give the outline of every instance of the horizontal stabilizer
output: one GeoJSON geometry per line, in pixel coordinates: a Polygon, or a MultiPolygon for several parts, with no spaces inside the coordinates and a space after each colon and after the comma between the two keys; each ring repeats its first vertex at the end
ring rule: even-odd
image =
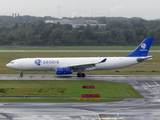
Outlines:
{"type": "Polygon", "coordinates": [[[149,60],[153,59],[152,58],[152,56],[146,56],[148,57],[141,58],[137,58],[137,62],[140,62],[138,63],[143,62],[149,60]]]}

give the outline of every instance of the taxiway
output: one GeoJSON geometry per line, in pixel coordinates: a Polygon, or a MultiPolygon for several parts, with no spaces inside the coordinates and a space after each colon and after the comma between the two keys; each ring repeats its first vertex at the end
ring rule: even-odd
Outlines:
{"type": "MultiPolygon", "coordinates": [[[[160,119],[160,114],[159,116],[160,110],[160,75],[90,75],[85,78],[78,78],[74,75],[68,76],[46,75],[32,75],[34,74],[26,75],[25,73],[24,77],[19,77],[19,75],[3,74],[0,77],[1,80],[88,80],[93,81],[91,80],[103,81],[124,82],[129,84],[133,86],[133,88],[137,90],[144,98],[138,99],[127,98],[120,102],[104,103],[48,103],[0,103],[0,113],[3,117],[2,120],[8,119],[9,120],[106,120],[104,119],[110,120],[114,120],[119,114],[119,119],[128,120],[156,120],[160,119]]],[[[1,116],[0,119],[1,120],[1,116]]]]}

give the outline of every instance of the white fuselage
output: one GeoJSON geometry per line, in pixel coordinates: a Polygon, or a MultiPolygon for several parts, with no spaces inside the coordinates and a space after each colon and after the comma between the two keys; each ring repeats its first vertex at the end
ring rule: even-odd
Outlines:
{"type": "Polygon", "coordinates": [[[55,71],[56,68],[60,68],[64,67],[65,68],[69,68],[70,66],[74,66],[82,64],[89,64],[93,63],[95,65],[90,67],[93,67],[90,69],[86,69],[83,71],[96,70],[108,70],[117,69],[129,66],[134,65],[138,63],[139,63],[136,59],[140,57],[81,57],[83,58],[79,57],[78,58],[74,57],[76,58],[24,58],[12,60],[11,62],[6,65],[8,67],[15,70],[24,71],[55,71]],[[106,61],[101,63],[98,63],[104,59],[106,59],[106,61]]]}

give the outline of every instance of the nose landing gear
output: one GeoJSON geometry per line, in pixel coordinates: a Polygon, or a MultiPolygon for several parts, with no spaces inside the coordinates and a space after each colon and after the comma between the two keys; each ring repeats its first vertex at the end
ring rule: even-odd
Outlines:
{"type": "Polygon", "coordinates": [[[23,73],[24,72],[20,71],[20,77],[23,77],[23,73]]]}

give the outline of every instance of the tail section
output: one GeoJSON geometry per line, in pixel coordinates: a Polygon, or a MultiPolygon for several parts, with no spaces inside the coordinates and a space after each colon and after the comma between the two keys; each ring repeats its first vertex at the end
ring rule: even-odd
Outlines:
{"type": "Polygon", "coordinates": [[[151,46],[154,39],[153,37],[147,37],[146,39],[141,42],[143,43],[140,43],[140,44],[132,53],[125,57],[146,57],[147,56],[151,46]]]}

